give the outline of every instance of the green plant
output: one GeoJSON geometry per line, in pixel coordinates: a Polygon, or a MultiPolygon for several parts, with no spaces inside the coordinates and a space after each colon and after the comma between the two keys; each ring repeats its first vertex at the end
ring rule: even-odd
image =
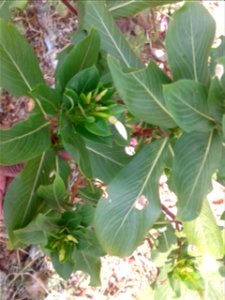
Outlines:
{"type": "Polygon", "coordinates": [[[100,256],[106,254],[122,256],[130,255],[145,238],[149,241],[153,260],[161,271],[152,293],[152,299],[169,299],[186,295],[209,299],[215,291],[216,299],[220,299],[221,287],[218,278],[224,251],[222,229],[217,225],[206,198],[211,188],[212,177],[224,181],[225,175],[225,74],[220,79],[214,75],[214,66],[218,63],[224,64],[225,52],[211,48],[215,32],[215,22],[205,8],[198,2],[187,2],[173,14],[166,37],[166,48],[173,80],[153,62],[145,67],[133,51],[115,24],[114,18],[132,14],[156,2],[136,2],[131,4],[120,1],[106,1],[107,6],[101,1],[78,1],[79,29],[73,37],[73,43],[60,54],[56,74],[56,84],[54,88],[46,86],[32,50],[23,37],[10,24],[0,20],[0,55],[1,86],[17,97],[26,95],[34,99],[35,107],[28,119],[15,125],[10,129],[1,131],[1,149],[0,164],[9,165],[27,161],[25,167],[9,186],[4,203],[5,222],[10,240],[9,247],[19,247],[25,244],[40,244],[44,251],[51,256],[55,268],[63,278],[67,279],[74,270],[82,270],[90,274],[94,285],[99,284],[100,256]],[[83,176],[85,184],[78,192],[83,204],[73,204],[73,195],[68,188],[69,166],[62,156],[64,149],[78,165],[78,179],[83,176]],[[170,187],[178,196],[177,217],[159,202],[159,180],[162,174],[167,174],[170,187]],[[213,257],[218,270],[205,272],[201,262],[206,254],[213,257]],[[124,148],[129,145],[131,136],[137,136],[137,154],[133,157],[126,154],[124,148]],[[95,177],[107,184],[107,193],[93,183],[95,177]],[[155,133],[150,143],[145,137],[145,133],[155,133]],[[157,238],[148,231],[153,227],[157,232],[157,238]],[[197,246],[193,251],[189,245],[197,246]],[[116,90],[120,97],[114,95],[116,90]],[[139,132],[134,133],[136,126],[139,132]]]}

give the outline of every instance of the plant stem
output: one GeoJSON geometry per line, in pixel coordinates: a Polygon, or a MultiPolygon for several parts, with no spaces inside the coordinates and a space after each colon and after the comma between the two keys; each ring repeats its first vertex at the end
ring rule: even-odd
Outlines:
{"type": "Polygon", "coordinates": [[[67,6],[67,7],[71,12],[77,16],[77,10],[70,4],[68,0],[61,0],[62,3],[66,6],[67,6]]]}

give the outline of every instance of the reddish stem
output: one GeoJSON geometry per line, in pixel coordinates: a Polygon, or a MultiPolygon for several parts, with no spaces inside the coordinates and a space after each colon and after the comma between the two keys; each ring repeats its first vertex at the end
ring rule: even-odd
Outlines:
{"type": "Polygon", "coordinates": [[[162,205],[162,208],[163,212],[167,214],[172,220],[175,224],[176,230],[180,231],[180,227],[182,224],[182,223],[176,220],[176,216],[164,205],[162,205]]]}
{"type": "Polygon", "coordinates": [[[67,7],[71,12],[77,16],[77,10],[70,4],[68,0],[61,0],[62,3],[66,6],[67,6],[67,7]]]}

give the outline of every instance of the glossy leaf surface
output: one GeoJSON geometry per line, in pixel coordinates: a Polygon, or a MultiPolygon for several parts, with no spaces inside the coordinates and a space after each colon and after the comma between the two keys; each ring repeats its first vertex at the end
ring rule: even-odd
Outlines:
{"type": "Polygon", "coordinates": [[[95,223],[97,236],[104,250],[109,254],[114,255],[125,256],[130,255],[143,239],[149,229],[159,216],[161,211],[161,206],[159,198],[158,184],[159,178],[163,171],[166,156],[168,155],[168,147],[167,149],[168,139],[157,141],[146,146],[137,154],[133,160],[124,167],[110,183],[107,190],[107,194],[106,198],[102,197],[99,202],[96,210],[95,223]]]}
{"type": "Polygon", "coordinates": [[[33,50],[24,37],[10,24],[0,19],[0,82],[0,86],[4,88],[17,97],[28,95],[29,97],[29,93],[38,83],[44,83],[43,77],[39,67],[38,62],[33,50]]]}
{"type": "Polygon", "coordinates": [[[42,203],[42,200],[37,196],[36,192],[38,187],[45,184],[50,184],[52,180],[50,176],[55,167],[55,156],[53,151],[47,151],[49,152],[44,152],[41,156],[29,161],[24,169],[13,181],[10,185],[7,191],[4,203],[4,209],[5,221],[8,232],[11,234],[13,230],[25,227],[37,214],[38,210],[42,203]]]}
{"type": "Polygon", "coordinates": [[[116,57],[124,66],[131,67],[143,67],[143,65],[134,53],[133,49],[130,46],[117,26],[112,16],[106,7],[104,1],[83,1],[79,4],[82,5],[82,9],[84,14],[83,19],[84,17],[84,25],[87,29],[93,26],[98,30],[101,40],[101,48],[110,54],[116,57]]]}
{"type": "Polygon", "coordinates": [[[118,61],[111,57],[108,60],[110,70],[116,87],[121,97],[126,103],[130,112],[136,117],[149,123],[158,125],[164,127],[170,128],[176,125],[171,114],[167,108],[163,97],[162,88],[162,84],[170,83],[169,78],[154,64],[156,63],[151,62],[148,67],[139,71],[129,72],[126,73],[122,71],[122,69],[118,61]]]}
{"type": "Polygon", "coordinates": [[[50,126],[49,122],[45,120],[41,115],[35,115],[24,121],[20,122],[9,129],[0,130],[0,164],[6,165],[10,165],[26,161],[38,156],[50,147],[50,126]]]}
{"type": "Polygon", "coordinates": [[[119,18],[128,17],[134,15],[143,10],[149,7],[149,8],[158,6],[179,1],[180,0],[171,0],[173,1],[167,0],[156,1],[154,0],[143,1],[135,0],[129,0],[123,1],[119,0],[115,1],[107,0],[107,6],[109,11],[113,16],[115,18],[119,18]]]}
{"type": "Polygon", "coordinates": [[[186,133],[179,139],[175,147],[175,155],[173,169],[173,177],[175,185],[175,191],[178,197],[178,218],[184,221],[188,221],[197,217],[201,211],[202,203],[206,195],[210,192],[211,184],[211,178],[213,174],[219,166],[221,157],[222,145],[221,137],[216,133],[218,132],[212,130],[208,133],[204,133],[194,132],[186,134],[186,133]]]}
{"type": "Polygon", "coordinates": [[[118,172],[119,170],[123,168],[125,164],[129,162],[132,158],[125,153],[125,148],[115,144],[114,143],[112,147],[91,142],[87,141],[87,149],[89,153],[90,160],[92,168],[93,175],[101,180],[106,183],[109,183],[118,172]]]}
{"type": "Polygon", "coordinates": [[[209,81],[208,59],[215,32],[215,21],[207,10],[203,5],[196,1],[188,1],[173,15],[173,19],[170,23],[166,38],[166,45],[168,56],[169,65],[173,74],[174,80],[182,79],[183,78],[196,80],[194,81],[207,85],[209,81]]]}
{"type": "Polygon", "coordinates": [[[165,86],[164,87],[164,94],[167,106],[169,110],[172,114],[176,122],[181,128],[187,132],[194,131],[206,132],[210,130],[213,126],[214,122],[214,117],[210,116],[208,107],[207,102],[207,91],[203,85],[199,84],[194,81],[190,80],[180,80],[176,82],[165,86]]]}
{"type": "Polygon", "coordinates": [[[92,29],[87,37],[77,44],[73,48],[65,58],[62,64],[60,64],[56,72],[56,83],[60,90],[63,91],[66,85],[73,76],[83,69],[88,68],[94,65],[97,61],[98,56],[99,52],[100,41],[99,36],[96,30],[92,29]]]}
{"type": "Polygon", "coordinates": [[[207,200],[204,200],[203,206],[199,216],[195,220],[188,222],[184,222],[184,230],[188,240],[190,244],[197,246],[201,254],[206,254],[206,253],[215,258],[218,259],[222,258],[224,254],[224,247],[223,243],[222,234],[216,223],[215,217],[214,217],[207,200]]]}

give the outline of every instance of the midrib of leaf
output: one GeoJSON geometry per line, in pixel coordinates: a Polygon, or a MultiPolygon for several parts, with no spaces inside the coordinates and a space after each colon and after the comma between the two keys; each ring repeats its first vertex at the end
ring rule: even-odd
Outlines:
{"type": "Polygon", "coordinates": [[[175,154],[173,149],[171,145],[171,143],[169,143],[168,147],[171,154],[174,159],[175,155],[175,154]]]}
{"type": "Polygon", "coordinates": [[[23,138],[33,134],[34,133],[49,125],[51,123],[49,122],[42,124],[41,126],[37,128],[32,131],[29,132],[23,135],[15,137],[9,140],[2,142],[1,141],[1,145],[7,144],[23,138]]]}
{"type": "Polygon", "coordinates": [[[126,59],[126,58],[119,47],[118,46],[116,42],[108,29],[104,22],[104,21],[98,11],[95,7],[93,3],[91,3],[92,7],[96,14],[99,18],[108,35],[112,41],[115,47],[124,61],[127,66],[130,67],[130,65],[126,59]]]}
{"type": "Polygon", "coordinates": [[[83,59],[78,71],[78,73],[81,69],[82,70],[84,64],[90,49],[93,38],[93,37],[92,35],[90,42],[91,43],[89,43],[84,56],[83,55],[83,59]]]}
{"type": "Polygon", "coordinates": [[[193,65],[194,73],[195,81],[198,82],[197,70],[196,61],[195,45],[194,41],[193,30],[192,17],[191,14],[189,19],[190,21],[191,38],[192,56],[193,60],[193,65]]]}
{"type": "MultiPolygon", "coordinates": [[[[118,46],[115,40],[109,31],[107,27],[104,22],[104,21],[99,13],[95,7],[94,4],[91,4],[93,9],[94,10],[96,14],[99,18],[101,22],[101,23],[105,29],[112,42],[127,66],[127,67],[131,67],[131,66],[124,55],[121,50],[118,46]]],[[[160,100],[158,100],[152,92],[148,89],[146,85],[142,82],[132,73],[131,73],[132,75],[147,92],[161,108],[163,111],[173,119],[173,117],[171,113],[167,110],[165,106],[161,104],[160,100]]]]}
{"type": "Polygon", "coordinates": [[[186,100],[180,97],[175,93],[175,94],[179,100],[183,103],[188,107],[198,114],[207,119],[214,122],[216,121],[211,117],[209,115],[205,114],[202,112],[198,110],[187,102],[186,100]]]}
{"type": "Polygon", "coordinates": [[[33,90],[32,89],[29,83],[24,75],[22,71],[11,55],[8,51],[4,46],[4,45],[1,44],[2,47],[5,52],[9,58],[12,62],[15,67],[23,80],[27,86],[29,91],[33,90]]]}
{"type": "Polygon", "coordinates": [[[149,89],[137,76],[136,77],[134,73],[130,73],[137,81],[146,91],[150,96],[165,113],[170,116],[170,119],[171,117],[173,121],[174,119],[172,115],[166,108],[149,89]]]}
{"type": "Polygon", "coordinates": [[[107,156],[104,154],[95,150],[88,146],[86,148],[90,151],[104,158],[109,161],[113,162],[113,163],[117,164],[117,165],[122,167],[123,165],[123,164],[113,159],[108,156],[107,156]]]}
{"type": "Polygon", "coordinates": [[[60,201],[59,200],[56,192],[56,188],[54,184],[53,185],[53,191],[55,199],[56,202],[59,209],[59,210],[63,210],[62,206],[60,205],[60,201]]]}
{"type": "Polygon", "coordinates": [[[128,1],[114,6],[110,8],[109,9],[110,12],[121,8],[124,7],[125,7],[131,4],[136,2],[136,0],[132,0],[128,1]]]}
{"type": "Polygon", "coordinates": [[[119,232],[125,223],[130,214],[134,208],[134,205],[138,197],[140,197],[146,186],[150,177],[151,176],[158,161],[168,141],[168,138],[166,138],[163,142],[158,152],[156,157],[155,158],[152,165],[140,190],[133,203],[127,213],[124,217],[120,225],[115,233],[114,237],[113,235],[113,240],[115,240],[119,232]]]}
{"type": "Polygon", "coordinates": [[[36,174],[32,189],[30,194],[26,208],[22,219],[22,224],[26,218],[31,202],[36,188],[39,177],[40,176],[41,170],[46,152],[44,152],[41,157],[41,158],[37,172],[37,174],[36,174]]]}
{"type": "MultiPolygon", "coordinates": [[[[16,69],[27,86],[30,93],[32,91],[32,87],[30,85],[25,76],[20,68],[13,58],[4,46],[4,45],[1,44],[2,47],[6,54],[12,62],[16,69]]],[[[46,116],[46,113],[43,108],[39,99],[35,97],[34,99],[36,100],[44,116],[45,114],[46,116]]]]}
{"type": "Polygon", "coordinates": [[[168,251],[170,247],[169,248],[169,243],[167,239],[166,233],[164,232],[162,232],[163,238],[164,238],[167,250],[168,251]]]}
{"type": "Polygon", "coordinates": [[[86,257],[86,256],[82,250],[81,253],[81,254],[90,272],[90,274],[93,274],[92,269],[86,257]]]}
{"type": "Polygon", "coordinates": [[[182,209],[183,210],[185,210],[188,206],[191,200],[193,194],[198,183],[199,178],[201,175],[202,171],[204,167],[209,153],[212,142],[213,134],[214,134],[214,130],[213,129],[210,133],[209,137],[208,142],[205,153],[204,155],[196,177],[190,193],[189,192],[189,196],[188,196],[184,206],[182,209]]]}

